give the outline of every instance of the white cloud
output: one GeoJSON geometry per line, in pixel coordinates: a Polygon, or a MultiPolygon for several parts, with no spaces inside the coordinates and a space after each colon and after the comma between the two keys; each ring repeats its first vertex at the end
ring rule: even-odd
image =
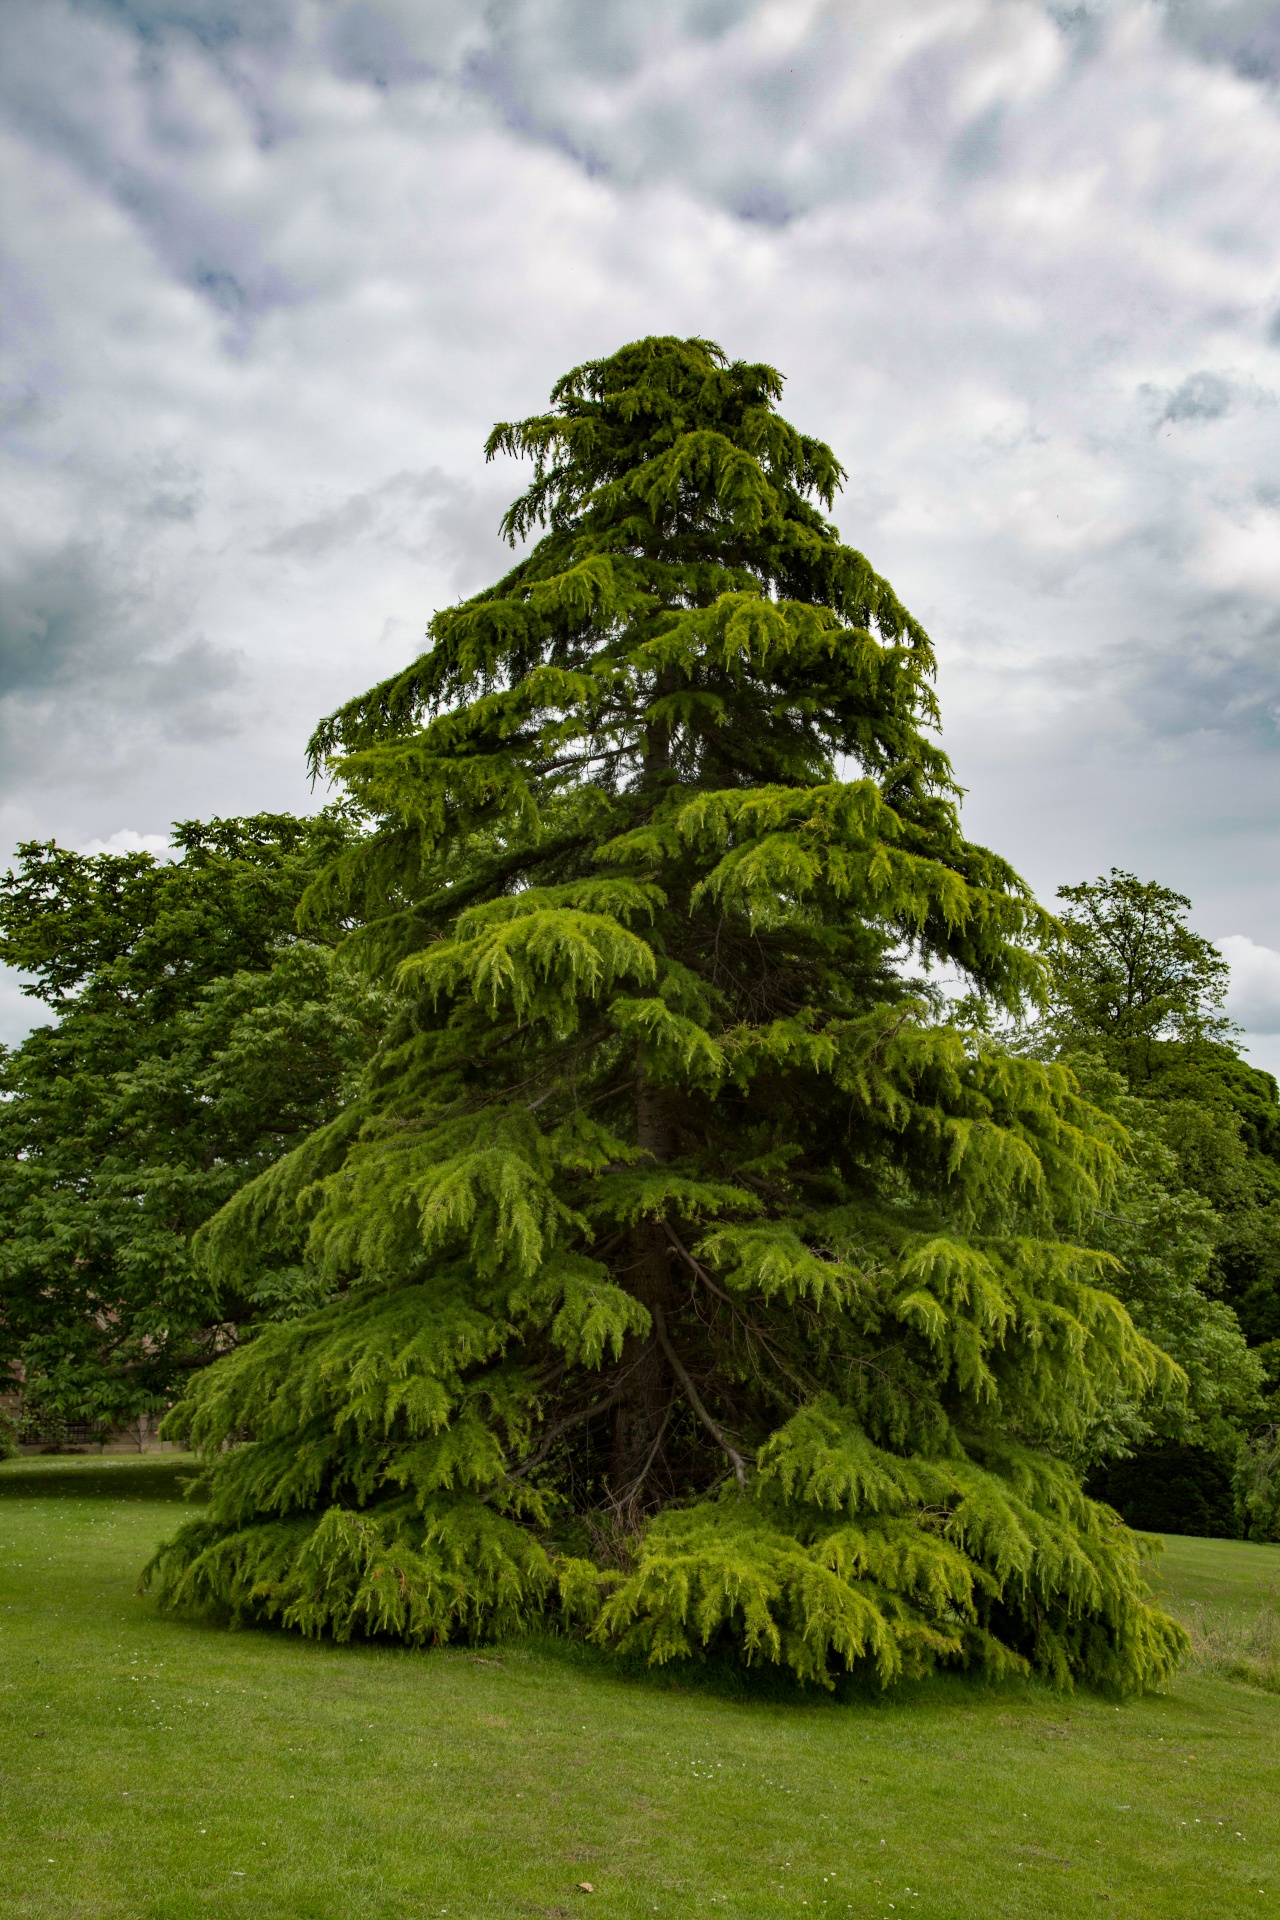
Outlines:
{"type": "Polygon", "coordinates": [[[161,858],[172,851],[168,835],[140,834],[136,830],[126,828],[117,831],[105,839],[92,839],[77,850],[88,856],[109,855],[144,852],[161,858]]]}
{"type": "Polygon", "coordinates": [[[1243,935],[1232,935],[1216,943],[1230,964],[1231,976],[1227,1007],[1232,1017],[1251,1032],[1268,1035],[1280,1035],[1280,952],[1257,943],[1243,935]]]}

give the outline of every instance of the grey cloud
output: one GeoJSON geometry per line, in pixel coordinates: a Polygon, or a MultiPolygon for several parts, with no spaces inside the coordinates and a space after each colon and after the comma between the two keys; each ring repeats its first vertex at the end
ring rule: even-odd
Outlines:
{"type": "Polygon", "coordinates": [[[180,741],[221,739],[238,731],[242,722],[228,696],[234,695],[245,679],[242,657],[234,650],[216,646],[202,635],[187,642],[170,656],[138,662],[133,674],[142,709],[158,719],[167,737],[180,741]]]}
{"type": "Polygon", "coordinates": [[[73,542],[16,556],[0,576],[0,739],[4,744],[2,789],[13,792],[32,780],[91,779],[102,775],[149,739],[212,739],[238,730],[242,721],[228,702],[242,671],[234,651],[197,636],[166,647],[156,628],[156,607],[146,581],[130,561],[98,544],[73,542]]]}
{"type": "Polygon", "coordinates": [[[198,515],[203,495],[198,487],[183,489],[170,487],[157,489],[146,501],[142,509],[146,517],[151,520],[190,523],[198,515]]]}
{"type": "MultiPolygon", "coordinates": [[[[46,0],[13,0],[0,14],[0,112],[33,141],[76,169],[94,192],[107,192],[147,237],[165,267],[229,321],[228,341],[240,345],[253,321],[300,296],[289,274],[263,253],[256,210],[238,195],[217,199],[188,178],[185,167],[208,157],[210,133],[188,91],[174,88],[171,62],[163,46],[137,62],[134,73],[140,111],[132,124],[113,115],[101,87],[102,68],[112,66],[110,41],[76,43],[74,10],[46,0]],[[75,58],[59,57],[71,37],[75,58]]],[[[144,37],[165,28],[184,27],[201,53],[250,41],[250,50],[279,36],[247,28],[253,9],[136,7],[93,7],[101,23],[114,17],[144,37]]],[[[233,74],[222,69],[223,84],[259,147],[273,137],[272,89],[260,83],[251,60],[233,74]]]]}
{"type": "Polygon", "coordinates": [[[732,209],[741,219],[773,227],[785,226],[795,215],[795,210],[786,195],[769,183],[751,184],[747,183],[740,188],[732,203],[732,209]]]}
{"type": "Polygon", "coordinates": [[[312,562],[324,562],[357,542],[395,548],[416,559],[434,559],[455,591],[469,592],[512,564],[514,555],[498,533],[500,517],[508,502],[508,490],[499,482],[482,487],[463,481],[437,467],[420,472],[402,471],[366,491],[351,495],[324,511],[272,535],[261,548],[263,555],[312,562]]]}
{"type": "Polygon", "coordinates": [[[1060,0],[1044,0],[1045,11],[1062,33],[1072,41],[1079,55],[1087,57],[1101,49],[1106,7],[1096,4],[1065,4],[1060,0]]]}
{"type": "Polygon", "coordinates": [[[1133,721],[1161,739],[1216,733],[1241,743],[1250,737],[1258,749],[1280,758],[1280,619],[1274,614],[1260,619],[1257,607],[1223,598],[1196,624],[1175,637],[1143,638],[1106,664],[1094,660],[1091,675],[1095,696],[1109,679],[1133,721]],[[1254,628],[1243,645],[1232,631],[1242,624],[1254,628]]]}
{"type": "Polygon", "coordinates": [[[272,537],[261,550],[268,555],[289,555],[312,560],[319,559],[352,542],[370,536],[406,546],[409,551],[422,551],[429,542],[431,524],[452,495],[459,491],[459,484],[438,468],[419,473],[404,471],[363,492],[349,496],[335,506],[272,537]]]}
{"type": "Polygon", "coordinates": [[[1230,415],[1243,411],[1273,408],[1277,403],[1277,394],[1250,375],[1227,374],[1205,369],[1190,372],[1174,389],[1162,388],[1146,382],[1141,389],[1140,400],[1152,410],[1152,430],[1157,432],[1166,427],[1207,424],[1224,420],[1230,415]]]}
{"type": "Polygon", "coordinates": [[[1241,77],[1273,84],[1280,75],[1280,15],[1273,0],[1164,0],[1170,32],[1205,59],[1229,65],[1241,77]]]}
{"type": "Polygon", "coordinates": [[[361,0],[360,4],[345,7],[333,22],[329,31],[329,42],[337,71],[345,77],[362,80],[381,88],[412,83],[428,77],[435,71],[430,62],[415,56],[399,26],[393,18],[361,0]]]}
{"type": "Polygon", "coordinates": [[[1188,376],[1169,397],[1163,411],[1162,418],[1169,421],[1200,420],[1213,420],[1221,418],[1229,411],[1233,397],[1232,385],[1219,375],[1206,371],[1199,371],[1188,376]]]}
{"type": "Polygon", "coordinates": [[[290,0],[77,0],[77,8],[87,14],[94,14],[150,42],[176,36],[190,39],[207,51],[218,52],[239,44],[276,45],[287,39],[297,10],[290,0]]]}
{"type": "MultiPolygon", "coordinates": [[[[409,0],[364,0],[338,17],[332,41],[340,70],[361,73],[382,86],[444,72],[491,104],[507,127],[563,153],[590,174],[631,182],[673,178],[747,221],[777,224],[883,181],[894,153],[933,135],[949,142],[952,170],[962,179],[994,172],[1028,108],[1028,91],[1016,61],[995,82],[996,98],[969,102],[975,45],[990,22],[921,3],[899,58],[882,61],[873,115],[843,108],[849,73],[881,24],[865,0],[796,11],[794,32],[756,34],[760,0],[632,0],[603,9],[592,0],[495,0],[489,7],[455,8],[452,47],[435,8],[414,7],[409,0]]],[[[1164,14],[1171,41],[1207,60],[1227,60],[1242,78],[1272,78],[1280,31],[1274,0],[1173,1],[1164,14]]],[[[1098,61],[1125,5],[1067,5],[1028,0],[1003,10],[1012,30],[1042,17],[1061,35],[1071,70],[1098,61]]],[[[1034,96],[1029,106],[1038,126],[1042,102],[1034,96]]]]}
{"type": "Polygon", "coordinates": [[[13,432],[20,433],[25,429],[37,425],[46,413],[46,404],[30,383],[22,383],[7,391],[0,387],[0,432],[13,432]]]}
{"type": "Polygon", "coordinates": [[[17,555],[0,576],[0,699],[18,692],[46,690],[86,655],[103,635],[116,629],[120,615],[119,593],[111,584],[101,555],[89,544],[71,543],[56,549],[17,555]]]}
{"type": "MultiPolygon", "coordinates": [[[[899,56],[881,59],[873,113],[846,110],[841,99],[865,46],[887,38],[869,0],[798,10],[792,34],[758,33],[761,0],[625,0],[603,9],[593,0],[454,0],[359,0],[312,15],[293,0],[161,4],[159,0],[80,0],[93,17],[118,22],[154,50],[147,73],[155,134],[171,147],[201,140],[200,130],[165,95],[166,55],[178,45],[199,49],[228,76],[262,143],[290,137],[293,110],[281,96],[282,60],[303,48],[313,18],[338,76],[384,89],[404,89],[440,77],[489,104],[505,126],[570,158],[588,174],[628,181],[675,179],[747,221],[776,224],[883,181],[896,154],[932,137],[945,141],[958,179],[987,175],[1041,122],[1042,101],[1014,61],[971,101],[973,60],[987,23],[923,1],[899,56]]],[[[104,151],[30,73],[14,88],[31,102],[29,117],[134,209],[176,271],[222,311],[245,322],[302,292],[254,251],[252,221],[216,220],[167,176],[104,151]]],[[[1171,41],[1208,60],[1226,59],[1244,77],[1270,78],[1280,43],[1280,16],[1270,0],[1169,0],[1164,15],[1171,41]]],[[[1077,65],[1086,47],[1094,68],[1125,6],[1024,2],[1002,10],[1007,31],[1028,33],[1037,17],[1053,25],[1077,65]]],[[[29,35],[34,11],[57,32],[59,9],[44,0],[17,0],[9,11],[29,35]]]]}
{"type": "Polygon", "coordinates": [[[997,104],[974,118],[950,145],[950,161],[954,170],[963,177],[974,178],[998,169],[1002,155],[1002,136],[1007,112],[1002,104],[997,104]]]}

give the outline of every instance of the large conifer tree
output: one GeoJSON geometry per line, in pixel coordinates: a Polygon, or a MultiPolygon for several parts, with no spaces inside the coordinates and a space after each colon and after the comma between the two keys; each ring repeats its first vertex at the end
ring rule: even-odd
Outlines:
{"type": "Polygon", "coordinates": [[[207,1257],[227,1279],[250,1269],[299,1209],[335,1290],[329,1306],[246,1345],[197,1381],[170,1424],[207,1453],[210,1503],[156,1559],[164,1596],[315,1631],[389,1633],[414,1641],[503,1633],[554,1612],[611,1644],[665,1660],[719,1644],[820,1680],[863,1665],[886,1679],[956,1660],[1141,1686],[1168,1675],[1181,1631],[1147,1602],[1135,1537],[1082,1493],[1067,1456],[1102,1394],[1167,1389],[1173,1370],[1106,1289],[1107,1259],[1070,1241],[1106,1189],[1117,1138],[1060,1067],[1023,1060],[934,1020],[899,957],[952,961],[1006,1006],[1037,990],[1036,907],[1007,864],[961,837],[948,764],[936,745],[928,636],[823,516],[842,475],[832,453],[778,416],[779,377],[701,341],[646,339],[562,379],[547,414],[495,429],[488,451],[533,457],[534,482],[506,516],[512,541],[547,529],[496,587],[435,617],[426,654],[322,725],[313,747],[379,824],[329,875],[326,900],[361,918],[368,964],[395,984],[397,1015],[359,1101],[242,1193],[206,1232],[207,1257]]]}

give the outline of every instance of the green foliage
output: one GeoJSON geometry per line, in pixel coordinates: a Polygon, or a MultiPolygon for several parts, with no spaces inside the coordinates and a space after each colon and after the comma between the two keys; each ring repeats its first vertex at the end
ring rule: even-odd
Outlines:
{"type": "Polygon", "coordinates": [[[1154,1421],[1120,1421],[1132,1441],[1158,1435],[1217,1451],[1228,1470],[1237,1448],[1262,1411],[1262,1355],[1241,1353],[1242,1338],[1256,1349],[1280,1336],[1280,1099],[1275,1080],[1238,1057],[1222,1007],[1228,969],[1217,949],[1185,924],[1189,901],[1169,889],[1114,869],[1109,878],[1059,890],[1068,907],[1051,964],[1049,1029],[1057,1048],[1129,1130],[1134,1155],[1111,1214],[1100,1214],[1090,1241],[1116,1253],[1123,1265],[1117,1286],[1142,1326],[1186,1369],[1192,1392],[1182,1420],[1170,1408],[1154,1421]],[[1111,1069],[1111,1093],[1101,1087],[1111,1069]]]}
{"type": "Polygon", "coordinates": [[[1238,1455],[1233,1489],[1242,1530],[1246,1539],[1263,1541],[1280,1541],[1280,1426],[1270,1425],[1253,1436],[1238,1455]]]}
{"type": "Polygon", "coordinates": [[[1072,1073],[939,1023],[900,966],[903,950],[960,967],[985,997],[1013,1011],[1043,992],[1045,918],[1005,862],[962,837],[948,765],[934,740],[930,642],[890,589],[822,516],[841,475],[831,452],[778,417],[779,377],[698,341],[646,340],[564,378],[546,415],[496,429],[489,450],[532,456],[535,478],[506,520],[513,540],[547,528],[492,590],[436,615],[423,657],[322,724],[312,744],[374,824],[313,885],[304,910],[360,923],[346,950],[394,996],[382,1045],[345,1110],[237,1193],[201,1235],[208,1270],[228,1287],[251,1288],[265,1248],[301,1226],[331,1303],[262,1335],[197,1378],[165,1427],[203,1453],[208,1507],[159,1552],[150,1572],[166,1599],[319,1632],[479,1638],[552,1617],[657,1662],[719,1647],[827,1685],[843,1670],[890,1680],[946,1663],[1143,1688],[1169,1676],[1184,1636],[1146,1597],[1137,1543],[1111,1512],[1085,1499],[1069,1463],[1110,1406],[1177,1395],[1182,1376],[1110,1291],[1115,1261],[1079,1243],[1120,1174],[1124,1132],[1082,1094],[1072,1073]]]}
{"type": "Polygon", "coordinates": [[[232,1194],[332,1111],[369,1041],[368,992],[335,963],[332,941],[296,939],[293,912],[318,864],[331,858],[350,831],[336,818],[261,817],[178,826],[171,863],[143,854],[81,856],[51,844],[29,843],[0,891],[0,953],[31,976],[29,988],[57,1017],[0,1060],[0,1361],[23,1372],[25,1405],[47,1419],[125,1420],[171,1399],[186,1374],[236,1338],[237,1324],[323,1297],[294,1230],[280,1235],[244,1290],[221,1288],[192,1260],[191,1236],[232,1194]]]}
{"type": "Polygon", "coordinates": [[[1107,1206],[1099,1208],[1082,1237],[1116,1261],[1109,1284],[1123,1301],[1138,1327],[1178,1364],[1187,1379],[1187,1394],[1143,1405],[1121,1397],[1106,1406],[1084,1452],[1093,1461],[1137,1447],[1166,1441],[1234,1454],[1241,1431],[1259,1414],[1265,1377],[1259,1356],[1249,1349],[1234,1309],[1222,1298],[1217,1261],[1223,1233],[1222,1220],[1199,1187],[1188,1179],[1182,1152],[1189,1130],[1214,1114],[1182,1102],[1168,1104],[1127,1094],[1123,1080],[1095,1054],[1077,1051],[1070,1056],[1078,1077],[1094,1101],[1123,1125],[1129,1146],[1107,1206]]]}
{"type": "Polygon", "coordinates": [[[1066,1030],[1103,1039],[1107,1053],[1136,1090],[1160,1068],[1162,1040],[1189,1044],[1220,1041],[1233,1030],[1222,1010],[1230,969],[1215,946],[1184,923],[1192,902],[1172,890],[1117,868],[1107,878],[1058,889],[1069,910],[1061,915],[1062,942],[1055,957],[1054,982],[1061,1024],[1066,1030]]]}

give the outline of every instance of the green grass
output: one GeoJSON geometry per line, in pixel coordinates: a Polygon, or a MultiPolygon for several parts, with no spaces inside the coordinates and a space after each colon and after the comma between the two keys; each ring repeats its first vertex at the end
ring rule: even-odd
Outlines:
{"type": "MultiPolygon", "coordinates": [[[[1170,1696],[1126,1704],[951,1680],[858,1705],[752,1699],[618,1675],[600,1660],[553,1644],[483,1654],[335,1647],[264,1631],[234,1634],[161,1616],[134,1588],[139,1565],[176,1519],[178,1461],[23,1460],[0,1469],[0,1912],[27,1920],[373,1920],[571,1915],[893,1920],[1047,1920],[1083,1914],[1186,1919],[1280,1913],[1280,1700],[1213,1672],[1188,1672],[1170,1696]]],[[[1184,1540],[1171,1542],[1161,1578],[1172,1606],[1214,1632],[1276,1606],[1280,1549],[1184,1540]]]]}
{"type": "Polygon", "coordinates": [[[1280,1548],[1233,1541],[1182,1538],[1167,1540],[1164,1562],[1156,1583],[1165,1589],[1167,1602],[1189,1628],[1193,1645],[1191,1671],[1229,1677],[1280,1694],[1280,1548]]]}

